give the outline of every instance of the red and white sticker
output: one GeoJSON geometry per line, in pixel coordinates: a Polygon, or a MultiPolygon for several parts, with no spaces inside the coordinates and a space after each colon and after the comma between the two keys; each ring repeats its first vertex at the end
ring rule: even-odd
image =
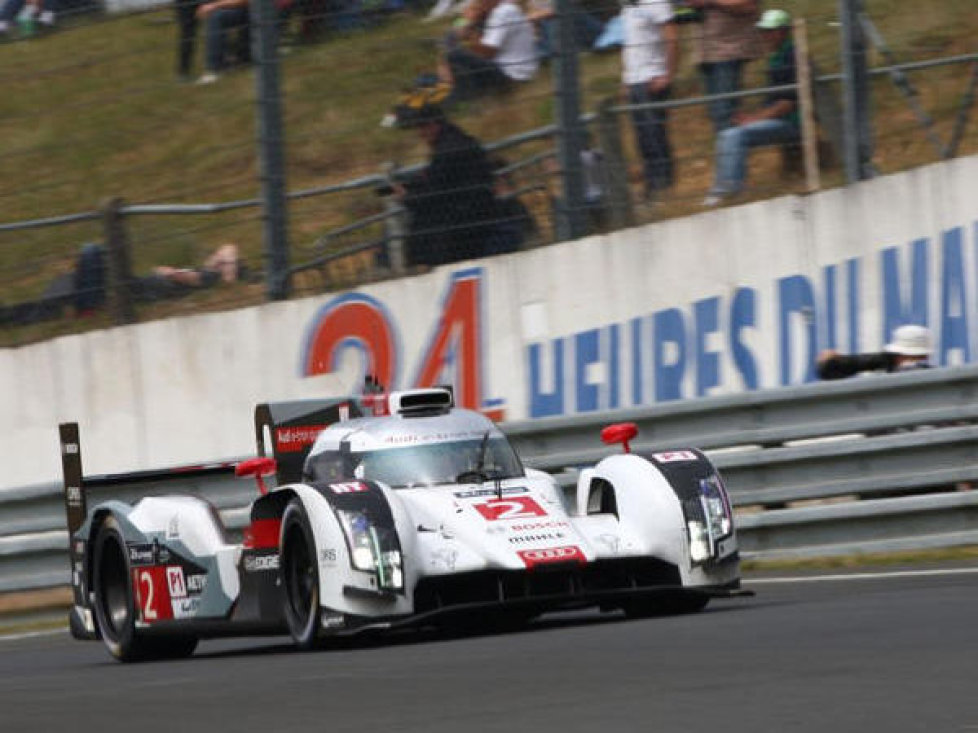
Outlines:
{"type": "Polygon", "coordinates": [[[680,451],[671,451],[653,454],[652,456],[657,462],[664,463],[697,461],[698,457],[694,452],[682,450],[680,451]]]}
{"type": "Polygon", "coordinates": [[[176,566],[167,566],[166,571],[168,588],[171,599],[180,598],[184,598],[188,595],[182,567],[176,566]]]}
{"type": "Polygon", "coordinates": [[[478,511],[487,521],[526,519],[536,517],[547,516],[546,510],[542,507],[531,497],[515,496],[517,497],[499,498],[491,499],[473,504],[478,511]]]}
{"type": "Polygon", "coordinates": [[[275,435],[276,451],[280,453],[287,453],[298,452],[313,444],[318,436],[327,426],[323,425],[314,425],[310,426],[276,427],[275,435]]]}
{"type": "Polygon", "coordinates": [[[345,482],[341,483],[330,484],[330,489],[337,494],[343,494],[365,492],[369,490],[368,486],[366,484],[359,482],[345,482]]]}
{"type": "Polygon", "coordinates": [[[575,546],[560,547],[536,549],[520,551],[517,554],[523,561],[528,569],[538,565],[575,562],[579,564],[586,564],[586,557],[580,548],[575,546]]]}
{"type": "Polygon", "coordinates": [[[173,618],[168,582],[168,568],[164,566],[151,566],[132,569],[132,582],[138,614],[142,622],[149,624],[159,621],[173,618]]]}

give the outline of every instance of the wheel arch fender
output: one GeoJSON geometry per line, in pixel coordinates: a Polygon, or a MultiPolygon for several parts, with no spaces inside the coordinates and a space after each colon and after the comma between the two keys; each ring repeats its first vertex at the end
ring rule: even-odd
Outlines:
{"type": "MultiPolygon", "coordinates": [[[[294,484],[269,494],[262,502],[277,494],[284,494],[278,516],[282,517],[288,504],[295,498],[300,501],[308,519],[315,546],[315,561],[319,570],[320,606],[336,607],[341,602],[346,573],[345,569],[350,567],[349,551],[343,530],[332,507],[318,490],[303,484],[294,484]],[[338,568],[343,572],[335,572],[338,568]]],[[[279,548],[282,541],[280,535],[279,548]]]]}
{"type": "Polygon", "coordinates": [[[615,511],[619,520],[643,545],[643,552],[678,565],[685,561],[685,531],[682,507],[669,481],[652,462],[636,454],[619,454],[604,458],[578,484],[578,508],[583,513],[587,513],[590,507],[594,510],[595,498],[592,491],[607,490],[608,484],[613,492],[615,511]]]}

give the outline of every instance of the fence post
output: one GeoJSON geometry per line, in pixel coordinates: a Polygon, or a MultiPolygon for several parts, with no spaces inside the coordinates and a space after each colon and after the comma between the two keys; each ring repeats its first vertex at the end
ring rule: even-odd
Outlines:
{"type": "Polygon", "coordinates": [[[131,287],[132,275],[131,254],[122,211],[124,201],[120,198],[111,198],[104,201],[101,207],[104,239],[107,252],[107,282],[106,291],[109,310],[114,324],[121,325],[133,323],[137,320],[133,304],[131,287]]]}
{"type": "Polygon", "coordinates": [[[847,181],[851,183],[873,177],[875,172],[872,166],[872,138],[870,124],[870,89],[867,65],[866,43],[863,29],[859,19],[862,8],[862,0],[839,0],[839,12],[841,27],[844,109],[844,153],[847,181]]]}
{"type": "Polygon", "coordinates": [[[399,275],[405,274],[406,265],[405,241],[408,227],[407,222],[407,212],[404,206],[392,196],[387,196],[385,200],[385,211],[391,215],[384,221],[389,265],[392,274],[399,275]]]}
{"type": "Polygon", "coordinates": [[[580,119],[580,102],[577,53],[573,29],[574,20],[571,0],[555,0],[555,16],[557,28],[553,69],[557,147],[557,154],[562,173],[562,195],[557,207],[555,227],[558,241],[575,239],[585,235],[586,227],[582,162],[583,136],[580,119]]]}
{"type": "Polygon", "coordinates": [[[627,167],[624,155],[618,115],[612,110],[617,100],[612,97],[600,102],[596,124],[599,144],[603,157],[608,211],[610,220],[609,224],[613,230],[634,226],[634,215],[629,188],[627,167]]]}
{"type": "Polygon", "coordinates": [[[806,20],[797,17],[794,22],[795,58],[799,88],[799,101],[806,184],[806,190],[810,193],[820,189],[820,179],[818,149],[818,137],[814,113],[811,66],[809,55],[806,20]]]}
{"type": "Polygon", "coordinates": [[[261,190],[263,205],[263,232],[266,274],[266,296],[272,300],[280,300],[288,297],[290,289],[286,186],[284,164],[284,137],[279,80],[278,45],[278,14],[274,0],[250,0],[251,6],[252,29],[255,33],[254,50],[257,63],[256,73],[257,119],[261,190]]]}

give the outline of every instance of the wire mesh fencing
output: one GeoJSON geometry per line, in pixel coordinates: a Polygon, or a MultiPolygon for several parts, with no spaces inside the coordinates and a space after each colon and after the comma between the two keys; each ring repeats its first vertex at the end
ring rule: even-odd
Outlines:
{"type": "MultiPolygon", "coordinates": [[[[978,70],[973,0],[945,0],[924,13],[910,0],[854,0],[859,45],[843,48],[842,3],[811,0],[759,3],[755,13],[724,19],[694,0],[469,2],[390,0],[288,0],[217,7],[197,0],[134,9],[119,0],[109,8],[57,14],[54,29],[11,25],[0,48],[0,161],[0,312],[2,344],[12,345],[89,327],[257,303],[270,297],[269,268],[275,266],[292,295],[319,293],[471,257],[513,252],[566,238],[604,231],[771,195],[798,193],[846,183],[847,90],[851,88],[846,55],[861,54],[868,71],[859,95],[872,123],[863,153],[874,172],[886,173],[978,150],[971,114],[978,70]],[[731,142],[744,121],[759,122],[777,103],[794,128],[731,142]],[[285,243],[269,241],[269,218],[281,217],[285,243]],[[775,8],[789,13],[770,29],[756,27],[775,8]],[[235,251],[233,275],[210,266],[235,251]],[[282,169],[269,166],[268,150],[279,151],[282,169]],[[98,306],[74,295],[93,291],[98,306]],[[789,37],[802,52],[783,50],[789,37]],[[275,187],[289,194],[270,202],[275,187]],[[258,49],[269,38],[273,54],[258,49]]],[[[44,1],[25,9],[40,18],[44,1]]]]}

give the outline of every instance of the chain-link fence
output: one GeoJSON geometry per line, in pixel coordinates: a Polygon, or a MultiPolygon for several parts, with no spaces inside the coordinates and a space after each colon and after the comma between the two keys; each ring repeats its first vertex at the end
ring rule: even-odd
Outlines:
{"type": "Polygon", "coordinates": [[[969,120],[978,75],[974,0],[946,0],[926,6],[907,0],[744,0],[731,15],[702,2],[573,0],[417,4],[404,0],[266,0],[132,7],[118,0],[101,9],[61,6],[50,25],[48,0],[38,0],[9,22],[0,45],[0,161],[0,293],[3,345],[18,344],[84,328],[321,292],[468,257],[507,252],[765,196],[810,191],[978,151],[978,134],[969,120]]]}

